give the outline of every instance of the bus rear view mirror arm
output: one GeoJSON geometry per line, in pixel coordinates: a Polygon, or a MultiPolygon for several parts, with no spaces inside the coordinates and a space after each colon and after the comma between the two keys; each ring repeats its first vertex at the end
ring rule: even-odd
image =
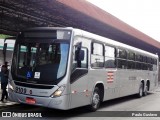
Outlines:
{"type": "Polygon", "coordinates": [[[3,51],[4,63],[6,60],[6,53],[7,47],[7,43],[5,43],[4,42],[3,51]]]}

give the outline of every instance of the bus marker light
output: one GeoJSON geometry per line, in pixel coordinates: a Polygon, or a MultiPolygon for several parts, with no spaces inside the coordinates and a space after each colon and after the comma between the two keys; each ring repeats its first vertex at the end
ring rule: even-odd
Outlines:
{"type": "Polygon", "coordinates": [[[88,88],[87,90],[84,90],[84,92],[88,92],[88,88]]]}
{"type": "Polygon", "coordinates": [[[72,91],[72,94],[74,94],[78,91],[73,90],[75,91],[72,91]]]}

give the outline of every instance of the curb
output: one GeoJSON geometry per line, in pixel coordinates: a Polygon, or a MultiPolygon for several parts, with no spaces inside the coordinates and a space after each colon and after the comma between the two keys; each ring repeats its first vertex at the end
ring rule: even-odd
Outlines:
{"type": "Polygon", "coordinates": [[[4,102],[0,102],[0,111],[4,109],[4,108],[8,108],[14,106],[14,105],[18,105],[19,103],[8,101],[6,102],[2,103],[4,102]]]}

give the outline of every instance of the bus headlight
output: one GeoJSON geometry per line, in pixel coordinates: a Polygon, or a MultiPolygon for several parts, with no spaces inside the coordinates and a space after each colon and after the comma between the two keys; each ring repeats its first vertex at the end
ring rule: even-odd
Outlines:
{"type": "Polygon", "coordinates": [[[13,91],[14,91],[14,87],[10,84],[12,83],[8,83],[8,88],[13,91]]]}
{"type": "Polygon", "coordinates": [[[61,95],[65,89],[65,86],[61,86],[50,96],[53,97],[57,97],[61,96],[61,95]]]}

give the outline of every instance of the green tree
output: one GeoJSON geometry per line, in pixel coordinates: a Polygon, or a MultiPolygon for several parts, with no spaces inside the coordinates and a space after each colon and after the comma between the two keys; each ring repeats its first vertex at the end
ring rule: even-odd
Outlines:
{"type": "Polygon", "coordinates": [[[4,39],[11,36],[8,35],[0,34],[0,39],[4,39]]]}

